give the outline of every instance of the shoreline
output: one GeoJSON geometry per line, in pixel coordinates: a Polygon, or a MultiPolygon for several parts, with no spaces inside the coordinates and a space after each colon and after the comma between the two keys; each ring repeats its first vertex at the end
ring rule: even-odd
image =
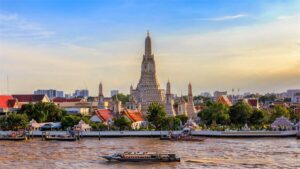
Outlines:
{"type": "MultiPolygon", "coordinates": [[[[192,136],[207,137],[231,138],[248,138],[275,137],[296,137],[297,132],[300,132],[296,130],[284,131],[215,131],[203,130],[201,131],[192,131],[191,134],[192,136]]],[[[109,138],[128,137],[159,137],[163,135],[168,135],[169,131],[99,131],[83,131],[81,132],[80,133],[80,137],[105,137],[109,138]]],[[[32,131],[29,135],[29,137],[42,137],[44,131],[32,131]]],[[[66,131],[46,131],[48,132],[52,135],[64,135],[68,132],[66,131]]],[[[0,131],[0,135],[4,135],[10,132],[11,131],[0,131]]],[[[173,131],[174,134],[178,134],[182,132],[180,131],[173,131]]]]}

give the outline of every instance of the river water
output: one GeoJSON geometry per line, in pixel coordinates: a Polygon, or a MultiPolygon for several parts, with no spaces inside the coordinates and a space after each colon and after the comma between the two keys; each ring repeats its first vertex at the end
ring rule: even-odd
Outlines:
{"type": "Polygon", "coordinates": [[[0,169],[33,169],[37,168],[50,169],[88,168],[95,169],[103,168],[122,169],[171,168],[251,168],[300,168],[300,141],[293,138],[253,138],[249,139],[209,138],[202,143],[196,142],[181,142],[163,141],[156,138],[101,138],[100,142],[97,138],[84,138],[80,141],[74,142],[42,141],[39,137],[32,140],[20,142],[0,141],[0,169]],[[98,156],[109,155],[118,152],[123,152],[125,151],[142,151],[173,152],[177,154],[181,157],[181,162],[165,163],[130,163],[108,162],[98,156]]]}

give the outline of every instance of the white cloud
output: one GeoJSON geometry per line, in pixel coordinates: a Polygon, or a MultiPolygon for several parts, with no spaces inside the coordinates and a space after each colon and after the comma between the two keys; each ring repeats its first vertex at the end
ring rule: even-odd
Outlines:
{"type": "Polygon", "coordinates": [[[34,39],[47,38],[54,34],[55,33],[47,30],[46,30],[40,25],[34,22],[28,20],[22,17],[17,14],[12,14],[0,13],[0,37],[9,39],[13,38],[18,39],[34,39]]]}
{"type": "Polygon", "coordinates": [[[280,20],[294,19],[298,17],[299,19],[300,15],[286,15],[284,16],[278,16],[277,19],[280,20]]]}
{"type": "Polygon", "coordinates": [[[211,21],[220,21],[233,20],[243,18],[250,16],[246,14],[236,14],[236,15],[220,16],[221,17],[209,18],[197,18],[193,20],[196,20],[211,21]]]}

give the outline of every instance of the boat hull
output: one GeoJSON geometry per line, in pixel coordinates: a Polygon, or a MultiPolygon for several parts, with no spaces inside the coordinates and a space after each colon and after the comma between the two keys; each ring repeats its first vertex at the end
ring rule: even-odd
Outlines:
{"type": "Polygon", "coordinates": [[[55,137],[45,137],[44,139],[47,141],[53,141],[51,140],[56,141],[76,141],[77,140],[76,137],[65,138],[55,137]]]}
{"type": "Polygon", "coordinates": [[[7,141],[21,141],[26,140],[26,137],[0,137],[0,140],[7,141]]]}
{"type": "Polygon", "coordinates": [[[102,157],[106,159],[109,161],[127,162],[180,162],[180,158],[169,159],[165,159],[151,158],[116,158],[104,157],[106,156],[102,157]]]}
{"type": "Polygon", "coordinates": [[[197,142],[206,140],[206,138],[191,137],[185,138],[186,137],[180,138],[175,138],[165,137],[161,137],[160,140],[164,140],[175,141],[197,141],[197,142]]]}

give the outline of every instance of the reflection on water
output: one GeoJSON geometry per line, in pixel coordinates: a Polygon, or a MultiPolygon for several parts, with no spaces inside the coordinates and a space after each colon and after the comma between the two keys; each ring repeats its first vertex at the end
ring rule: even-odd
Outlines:
{"type": "Polygon", "coordinates": [[[259,139],[220,139],[208,138],[204,143],[190,142],[180,142],[162,141],[157,138],[102,138],[100,141],[95,138],[85,138],[78,142],[71,142],[43,141],[39,138],[35,138],[34,140],[19,142],[0,141],[0,169],[11,168],[16,169],[41,168],[62,168],[66,169],[71,168],[115,168],[119,169],[123,168],[128,169],[142,168],[283,168],[300,168],[300,141],[293,138],[287,138],[273,139],[269,138],[259,139]],[[108,162],[98,156],[109,155],[116,152],[123,152],[125,151],[146,151],[169,152],[176,152],[181,158],[181,163],[128,163],[108,162]]]}

